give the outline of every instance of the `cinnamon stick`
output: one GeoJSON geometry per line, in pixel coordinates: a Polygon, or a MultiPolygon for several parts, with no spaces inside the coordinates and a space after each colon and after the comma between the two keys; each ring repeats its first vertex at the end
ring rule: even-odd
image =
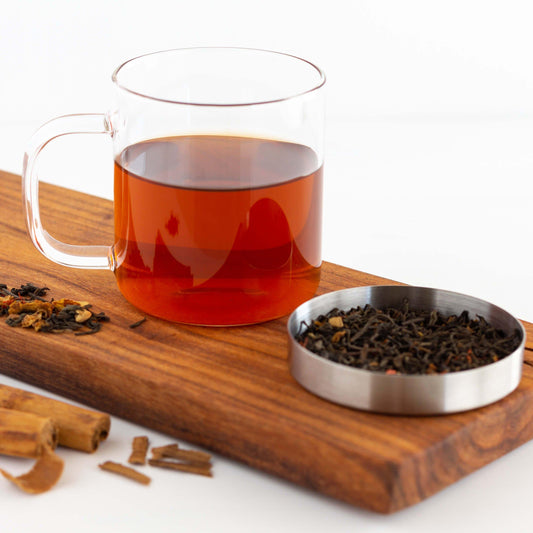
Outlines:
{"type": "Polygon", "coordinates": [[[99,443],[107,437],[110,429],[110,417],[106,414],[75,406],[71,404],[5,385],[0,385],[0,407],[35,414],[52,418],[58,430],[58,444],[90,453],[94,452],[98,447],[99,443]]]}

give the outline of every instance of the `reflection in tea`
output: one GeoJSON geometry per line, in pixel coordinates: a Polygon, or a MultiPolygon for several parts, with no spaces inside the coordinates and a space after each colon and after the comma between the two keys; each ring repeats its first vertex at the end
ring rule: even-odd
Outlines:
{"type": "Polygon", "coordinates": [[[191,135],[150,140],[126,148],[115,162],[115,246],[116,274],[120,289],[128,300],[148,313],[183,323],[219,325],[254,323],[285,315],[314,294],[319,282],[321,258],[321,223],[322,171],[312,150],[302,145],[264,139],[240,137],[191,135]]]}

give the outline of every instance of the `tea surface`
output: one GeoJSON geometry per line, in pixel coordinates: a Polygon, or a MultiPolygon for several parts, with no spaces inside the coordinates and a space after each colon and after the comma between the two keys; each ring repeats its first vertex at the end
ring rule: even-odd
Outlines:
{"type": "Polygon", "coordinates": [[[296,144],[256,138],[194,135],[155,139],[130,146],[123,151],[115,162],[115,242],[116,276],[121,291],[130,302],[148,313],[178,322],[215,325],[255,323],[285,315],[314,294],[320,278],[321,246],[322,169],[318,164],[316,154],[309,148],[296,144]]]}

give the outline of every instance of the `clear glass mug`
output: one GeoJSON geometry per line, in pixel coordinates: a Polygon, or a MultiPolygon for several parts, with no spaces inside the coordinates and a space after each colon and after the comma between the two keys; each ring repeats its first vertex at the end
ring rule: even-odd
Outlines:
{"type": "Polygon", "coordinates": [[[112,75],[117,101],[106,114],[83,114],[58,117],[42,126],[33,137],[24,159],[23,196],[27,228],[36,247],[50,260],[69,267],[112,269],[124,298],[145,312],[175,322],[202,325],[237,325],[257,323],[283,316],[314,295],[320,279],[325,76],[318,67],[300,58],[276,52],[238,48],[194,48],[163,51],[134,58],[122,64],[112,75]],[[37,160],[44,147],[52,138],[73,133],[103,133],[112,138],[114,158],[114,243],[110,246],[77,246],[58,241],[43,228],[39,216],[37,160]]]}

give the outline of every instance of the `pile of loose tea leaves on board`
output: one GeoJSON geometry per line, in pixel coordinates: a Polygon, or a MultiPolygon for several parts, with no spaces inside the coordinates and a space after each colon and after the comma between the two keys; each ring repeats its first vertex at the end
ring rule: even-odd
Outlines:
{"type": "Polygon", "coordinates": [[[492,326],[482,316],[471,319],[467,310],[457,315],[446,316],[436,310],[411,310],[407,299],[400,308],[377,309],[370,305],[344,311],[333,309],[325,315],[320,315],[308,326],[304,321],[295,339],[305,348],[318,355],[334,362],[357,368],[393,374],[429,374],[454,372],[476,368],[498,361],[515,351],[521,343],[521,333],[517,329],[510,335],[492,326]]]}
{"type": "Polygon", "coordinates": [[[6,284],[0,284],[0,316],[7,316],[6,323],[10,326],[15,327],[32,328],[36,331],[41,332],[59,333],[66,331],[74,331],[76,335],[84,335],[96,333],[101,329],[102,322],[108,321],[109,317],[102,312],[96,313],[90,310],[91,306],[88,302],[81,302],[65,298],[57,300],[49,300],[45,299],[49,287],[38,287],[30,282],[17,288],[9,289],[6,284]]]}

